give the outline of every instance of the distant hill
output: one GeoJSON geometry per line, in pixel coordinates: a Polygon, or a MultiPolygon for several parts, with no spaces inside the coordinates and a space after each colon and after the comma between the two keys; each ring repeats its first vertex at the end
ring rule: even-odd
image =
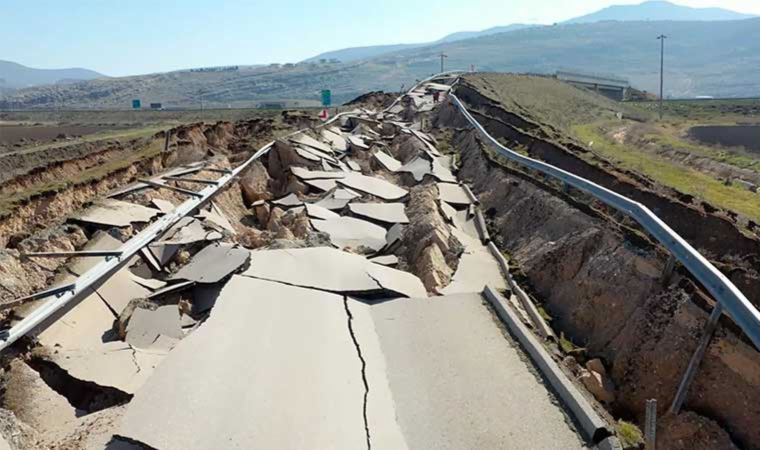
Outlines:
{"type": "Polygon", "coordinates": [[[659,82],[659,44],[655,37],[663,33],[672,37],[666,43],[666,73],[665,94],[674,97],[691,97],[702,95],[734,97],[760,95],[760,22],[760,18],[732,21],[664,21],[602,22],[536,27],[389,54],[373,59],[372,63],[407,68],[410,77],[415,78],[438,71],[440,62],[437,56],[442,51],[448,55],[446,64],[448,68],[467,69],[472,63],[478,71],[552,73],[561,68],[572,68],[588,72],[608,73],[628,78],[634,87],[653,92],[657,90],[659,82]]]}
{"type": "Polygon", "coordinates": [[[663,32],[671,37],[666,44],[665,94],[674,97],[694,97],[700,95],[720,97],[759,96],[760,87],[760,18],[734,21],[661,21],[603,22],[534,27],[415,48],[407,48],[353,63],[305,63],[246,68],[227,72],[195,72],[185,71],[129,77],[99,79],[64,85],[43,86],[24,89],[0,97],[0,108],[46,108],[63,106],[69,108],[129,108],[131,99],[140,98],[144,102],[162,102],[165,107],[199,107],[201,96],[208,107],[251,106],[262,100],[286,99],[316,102],[320,99],[320,89],[331,89],[335,103],[347,101],[365,92],[380,90],[395,91],[439,70],[441,51],[448,55],[447,69],[465,69],[473,65],[481,72],[553,73],[560,68],[612,74],[628,78],[633,86],[651,92],[657,92],[659,80],[659,44],[655,37],[663,32]]]}
{"type": "Polygon", "coordinates": [[[0,88],[11,89],[16,89],[41,85],[61,83],[68,83],[105,77],[104,75],[91,70],[79,68],[53,69],[37,69],[24,66],[14,62],[0,60],[0,88]]]}
{"type": "MultiPolygon", "coordinates": [[[[756,17],[720,8],[695,8],[678,5],[665,1],[647,1],[637,5],[622,5],[608,7],[594,13],[565,21],[564,24],[588,23],[603,21],[718,21],[746,19],[756,17]]],[[[382,45],[347,48],[326,52],[305,60],[309,62],[324,59],[334,59],[343,62],[351,62],[368,59],[399,51],[422,48],[444,43],[453,42],[534,27],[540,25],[513,24],[504,26],[499,26],[480,31],[463,31],[450,34],[436,41],[421,43],[382,45]]]]}
{"type": "Polygon", "coordinates": [[[740,13],[720,8],[695,8],[678,5],[665,1],[650,1],[635,5],[623,5],[611,6],[594,13],[569,20],[563,23],[590,23],[602,21],[719,21],[749,19],[755,16],[740,13]]]}
{"type": "Polygon", "coordinates": [[[316,62],[324,59],[329,60],[337,60],[344,63],[373,58],[384,54],[391,53],[402,50],[423,47],[429,45],[428,43],[421,43],[417,44],[396,44],[356,47],[345,48],[319,54],[313,57],[304,60],[304,62],[316,62]]]}
{"type": "Polygon", "coordinates": [[[532,27],[538,25],[518,24],[512,24],[510,25],[493,27],[480,31],[467,31],[452,33],[436,41],[429,44],[435,44],[451,42],[486,36],[494,34],[503,33],[532,27]]]}
{"type": "Polygon", "coordinates": [[[346,63],[373,58],[381,55],[403,50],[425,47],[442,43],[451,42],[521,29],[533,26],[524,24],[512,24],[514,25],[501,26],[495,27],[480,31],[465,31],[452,33],[436,41],[423,43],[379,45],[374,46],[356,47],[347,48],[326,52],[305,60],[305,62],[313,62],[325,59],[329,60],[334,59],[346,63]]]}

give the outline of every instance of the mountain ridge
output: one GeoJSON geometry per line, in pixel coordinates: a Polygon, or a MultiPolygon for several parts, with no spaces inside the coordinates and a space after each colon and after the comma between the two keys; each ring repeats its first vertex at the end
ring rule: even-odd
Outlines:
{"type": "MultiPolygon", "coordinates": [[[[644,21],[648,20],[665,21],[717,21],[749,19],[757,16],[735,12],[724,8],[697,8],[675,4],[664,0],[652,0],[634,5],[613,5],[589,14],[567,20],[559,23],[564,24],[591,23],[601,21],[644,21]]],[[[393,52],[432,46],[448,42],[481,37],[533,27],[548,26],[537,24],[510,24],[512,25],[497,26],[479,31],[462,31],[449,34],[438,40],[425,43],[401,44],[384,44],[372,46],[352,47],[325,52],[305,60],[303,62],[319,61],[321,59],[336,59],[342,62],[350,62],[374,57],[393,52]]]]}
{"type": "Polygon", "coordinates": [[[0,60],[0,87],[7,89],[14,89],[49,84],[64,83],[68,83],[106,77],[106,76],[95,71],[83,68],[41,69],[29,67],[23,65],[12,61],[0,60]]]}
{"type": "Polygon", "coordinates": [[[566,24],[589,23],[604,21],[640,21],[644,20],[653,21],[713,21],[742,20],[757,17],[753,15],[740,13],[719,7],[698,8],[684,6],[661,0],[653,0],[634,5],[613,5],[598,11],[562,22],[566,24]]]}

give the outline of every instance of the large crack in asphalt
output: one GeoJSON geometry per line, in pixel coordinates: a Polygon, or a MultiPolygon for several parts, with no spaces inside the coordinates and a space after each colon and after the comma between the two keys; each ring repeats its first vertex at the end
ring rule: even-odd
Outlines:
{"type": "Polygon", "coordinates": [[[352,326],[353,317],[348,306],[348,297],[344,296],[344,306],[347,317],[348,330],[357,352],[358,357],[361,363],[361,373],[364,386],[365,389],[363,403],[363,417],[365,428],[367,446],[367,450],[371,450],[371,439],[367,412],[368,404],[369,386],[366,374],[366,362],[364,358],[358,341],[352,326]]]}

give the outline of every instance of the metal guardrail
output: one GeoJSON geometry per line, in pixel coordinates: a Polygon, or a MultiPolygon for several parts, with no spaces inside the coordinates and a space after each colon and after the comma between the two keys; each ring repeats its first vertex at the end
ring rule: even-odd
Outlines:
{"type": "MultiPolygon", "coordinates": [[[[120,252],[120,258],[108,258],[100,262],[79,277],[72,283],[47,289],[15,301],[14,303],[49,297],[45,303],[9,329],[0,332],[0,352],[22,337],[33,332],[40,332],[93,292],[98,285],[123,267],[145,247],[160,236],[184,217],[203,206],[224,189],[252,163],[267,153],[274,144],[273,140],[261,148],[247,160],[233,170],[215,170],[224,175],[216,181],[216,185],[211,185],[200,191],[194,192],[192,198],[179,205],[176,209],[155,221],[134,237],[126,242],[116,251],[120,252]]],[[[316,129],[330,124],[351,112],[339,113],[316,129]]],[[[278,138],[284,139],[307,130],[301,129],[278,138]]]]}
{"type": "Polygon", "coordinates": [[[732,282],[695,249],[649,209],[645,206],[613,191],[585,179],[541,161],[520,154],[504,146],[491,136],[479,122],[472,116],[459,98],[452,91],[449,95],[454,104],[482,138],[494,148],[502,156],[521,165],[539,172],[584,192],[592,196],[635,220],[648,232],[670,251],[713,296],[760,351],[760,312],[732,282]]]}

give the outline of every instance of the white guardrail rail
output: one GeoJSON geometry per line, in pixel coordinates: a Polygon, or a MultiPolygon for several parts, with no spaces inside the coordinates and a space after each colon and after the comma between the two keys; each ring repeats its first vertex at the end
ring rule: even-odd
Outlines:
{"type": "MultiPolygon", "coordinates": [[[[19,322],[8,329],[0,331],[0,353],[25,335],[40,332],[89,295],[95,287],[122,268],[145,247],[155,240],[184,217],[197,210],[221,192],[251,164],[267,153],[274,144],[273,140],[261,148],[245,162],[217,180],[215,185],[211,185],[200,191],[194,196],[180,205],[173,211],[161,217],[125,243],[114,253],[120,253],[119,257],[107,257],[79,277],[72,283],[54,287],[27,297],[25,299],[47,299],[44,303],[19,322]]],[[[352,110],[337,114],[329,120],[314,128],[320,128],[330,125],[342,117],[356,114],[352,110]]],[[[415,84],[408,92],[412,91],[422,84],[446,75],[446,73],[432,76],[415,84]]],[[[301,129],[277,138],[284,139],[307,130],[301,129]]],[[[401,94],[385,112],[402,100],[405,94],[401,94]]]]}
{"type": "MultiPolygon", "coordinates": [[[[502,156],[516,163],[551,177],[588,194],[634,219],[649,233],[654,237],[705,287],[760,351],[760,312],[731,281],[695,249],[649,209],[645,206],[613,191],[585,179],[541,161],[520,154],[504,146],[489,134],[484,128],[469,112],[461,100],[453,92],[448,95],[453,103],[484,140],[494,148],[502,156]]],[[[442,78],[450,73],[430,78],[442,78]]]]}
{"type": "MultiPolygon", "coordinates": [[[[125,243],[118,249],[114,251],[121,256],[106,258],[80,276],[72,283],[59,286],[31,295],[27,299],[47,299],[43,304],[10,328],[0,331],[0,351],[4,350],[25,335],[42,331],[90,294],[94,288],[107,279],[123,267],[144,248],[160,236],[184,217],[199,209],[221,192],[251,164],[269,151],[274,144],[274,140],[261,148],[247,160],[217,180],[216,184],[208,186],[170,212],[161,217],[125,243]]],[[[353,112],[343,112],[314,128],[320,128],[329,125],[343,116],[353,114],[353,112]]],[[[278,138],[284,139],[307,130],[302,129],[278,138]]]]}

